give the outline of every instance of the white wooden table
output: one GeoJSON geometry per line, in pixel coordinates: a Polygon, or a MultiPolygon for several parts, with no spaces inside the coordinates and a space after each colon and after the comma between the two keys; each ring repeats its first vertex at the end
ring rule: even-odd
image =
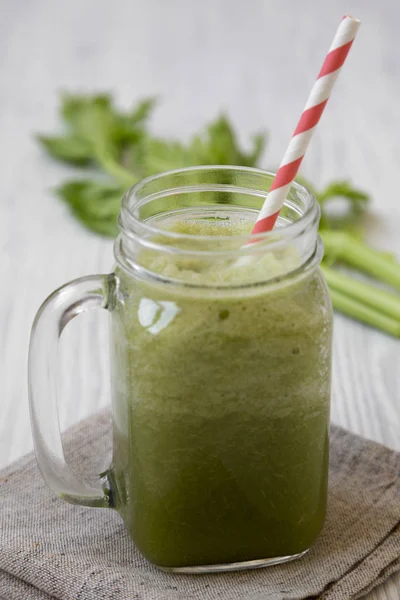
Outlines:
{"type": "MultiPolygon", "coordinates": [[[[0,319],[0,465],[4,466],[32,448],[27,401],[26,366],[29,329],[40,302],[55,288],[67,280],[86,274],[110,270],[113,264],[112,243],[87,232],[70,216],[66,207],[54,197],[50,188],[72,173],[46,158],[32,138],[36,131],[54,131],[57,126],[57,94],[61,89],[88,91],[109,89],[115,92],[120,103],[126,105],[144,95],[160,95],[160,106],[151,125],[161,135],[186,136],[224,108],[234,120],[244,141],[250,133],[266,127],[272,135],[264,165],[275,168],[285,147],[340,17],[346,11],[363,19],[362,28],[304,164],[303,173],[319,185],[333,178],[350,178],[373,194],[369,240],[400,255],[400,201],[396,191],[400,162],[400,49],[399,38],[400,4],[392,0],[336,0],[333,4],[311,0],[294,1],[184,0],[69,0],[63,3],[52,0],[17,0],[3,3],[0,25],[0,319]]],[[[337,315],[335,337],[333,419],[348,428],[400,451],[400,342],[337,315]]],[[[109,402],[107,321],[106,314],[86,315],[70,324],[62,345],[62,424],[66,426],[109,402]]],[[[370,600],[400,600],[400,574],[368,596],[370,600]]]]}

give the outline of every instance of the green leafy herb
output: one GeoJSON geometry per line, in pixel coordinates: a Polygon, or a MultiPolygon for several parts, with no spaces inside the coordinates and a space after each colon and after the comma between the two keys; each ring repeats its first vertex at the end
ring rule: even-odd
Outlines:
{"type": "Polygon", "coordinates": [[[265,133],[253,136],[251,148],[247,153],[240,148],[233,127],[225,115],[220,116],[186,143],[175,140],[157,138],[149,133],[147,124],[155,105],[155,98],[148,98],[138,103],[132,110],[122,111],[118,110],[109,94],[88,95],[62,95],[60,113],[65,125],[65,134],[54,136],[41,135],[37,138],[49,155],[58,160],[73,165],[94,169],[93,181],[74,180],[58,188],[57,193],[70,207],[75,215],[86,227],[104,235],[115,236],[119,205],[116,199],[117,194],[121,197],[124,190],[141,179],[159,172],[190,166],[212,164],[232,164],[252,166],[257,164],[265,147],[266,139],[265,133]],[[108,180],[104,184],[104,175],[108,180]]]}
{"type": "MultiPolygon", "coordinates": [[[[60,112],[65,128],[64,134],[54,136],[39,135],[37,139],[48,154],[57,160],[82,169],[90,170],[90,178],[77,178],[63,184],[55,191],[69,206],[76,218],[89,229],[99,234],[114,237],[117,231],[117,220],[122,195],[128,187],[145,177],[160,172],[184,167],[209,164],[258,166],[265,148],[267,138],[264,132],[253,136],[250,149],[247,153],[239,145],[235,131],[227,116],[223,114],[185,142],[159,138],[150,133],[148,123],[155,106],[155,98],[145,98],[131,110],[123,111],[117,108],[111,94],[81,95],[62,95],[60,112]]],[[[367,193],[354,187],[349,181],[333,181],[320,191],[300,177],[299,181],[305,184],[315,195],[321,206],[320,231],[325,244],[324,271],[330,288],[334,306],[345,314],[400,337],[400,295],[386,292],[370,283],[362,283],[332,268],[337,263],[343,262],[357,271],[362,271],[400,291],[400,266],[392,255],[369,248],[361,239],[363,216],[367,208],[369,197],[367,193]]]]}
{"type": "Polygon", "coordinates": [[[365,211],[369,198],[368,194],[352,186],[350,182],[346,181],[337,181],[330,184],[318,194],[318,199],[321,205],[322,212],[321,227],[329,229],[352,229],[358,223],[360,218],[365,211]],[[346,210],[342,213],[338,215],[332,211],[332,204],[336,203],[339,201],[344,200],[346,204],[346,210]]]}
{"type": "Polygon", "coordinates": [[[81,179],[83,180],[69,181],[58,188],[57,192],[60,197],[69,204],[74,215],[85,225],[97,233],[107,236],[115,237],[117,233],[117,224],[115,216],[118,213],[124,189],[121,185],[109,183],[105,183],[87,179],[81,179]]]}
{"type": "Polygon", "coordinates": [[[362,218],[367,208],[370,198],[367,193],[353,186],[350,181],[342,180],[329,183],[326,187],[319,191],[309,182],[302,177],[298,177],[296,180],[306,186],[309,190],[313,192],[321,207],[321,211],[320,230],[346,230],[351,232],[357,234],[362,223],[362,218]]]}
{"type": "Polygon", "coordinates": [[[85,165],[89,163],[92,158],[90,146],[74,135],[67,135],[63,136],[55,136],[51,137],[47,136],[37,136],[40,142],[49,154],[61,161],[72,163],[76,163],[78,165],[85,165]]]}

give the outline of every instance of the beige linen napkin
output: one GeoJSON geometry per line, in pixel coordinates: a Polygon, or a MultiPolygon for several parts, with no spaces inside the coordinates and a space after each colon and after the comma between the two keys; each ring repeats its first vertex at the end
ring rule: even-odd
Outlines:
{"type": "MultiPolygon", "coordinates": [[[[70,505],[55,497],[42,481],[32,455],[24,458],[0,474],[0,599],[5,600],[135,600],[300,600],[307,599],[344,600],[361,596],[400,568],[400,454],[351,434],[334,426],[332,430],[328,519],[324,531],[315,547],[302,559],[289,564],[259,570],[211,575],[174,575],[165,573],[152,566],[139,554],[124,528],[122,521],[116,511],[90,509],[70,505]]],[[[75,426],[66,436],[66,448],[74,463],[84,462],[90,468],[94,468],[97,458],[110,449],[109,413],[102,413],[75,426]]]]}

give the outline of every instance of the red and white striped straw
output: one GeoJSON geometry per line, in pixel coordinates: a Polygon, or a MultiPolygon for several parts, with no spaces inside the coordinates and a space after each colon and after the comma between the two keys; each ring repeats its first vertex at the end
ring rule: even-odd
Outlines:
{"type": "Polygon", "coordinates": [[[355,37],[360,24],[359,20],[349,16],[344,16],[339,26],[315,83],[312,89],[302,114],[272,184],[269,192],[252,231],[253,234],[269,231],[273,229],[288,192],[301,164],[310,141],[323,112],[335,83],[355,37]]]}

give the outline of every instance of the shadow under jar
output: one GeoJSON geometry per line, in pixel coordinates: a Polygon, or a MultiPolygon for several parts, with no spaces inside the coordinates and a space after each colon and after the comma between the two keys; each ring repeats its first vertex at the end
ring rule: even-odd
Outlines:
{"type": "Polygon", "coordinates": [[[266,566],[298,558],[312,546],[323,526],[326,509],[328,462],[332,326],[332,309],[326,284],[318,267],[323,250],[317,235],[319,208],[311,192],[294,183],[273,232],[248,237],[274,175],[255,169],[232,167],[199,167],[157,175],[138,184],[123,197],[120,218],[120,234],[114,246],[117,266],[113,275],[84,278],[68,284],[48,299],[38,313],[32,334],[30,364],[31,413],[38,461],[47,483],[68,501],[93,506],[111,506],[119,511],[135,544],[149,561],[167,570],[195,573],[266,566]],[[113,464],[94,488],[81,482],[66,464],[59,439],[56,404],[50,396],[56,356],[50,351],[49,328],[53,328],[54,344],[62,328],[75,314],[98,305],[108,309],[111,315],[111,354],[113,405],[113,464]]]}

